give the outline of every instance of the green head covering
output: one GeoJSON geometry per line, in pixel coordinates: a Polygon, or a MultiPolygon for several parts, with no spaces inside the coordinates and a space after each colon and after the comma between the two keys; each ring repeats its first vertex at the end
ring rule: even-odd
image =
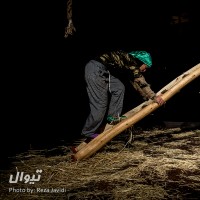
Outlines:
{"type": "Polygon", "coordinates": [[[150,54],[145,51],[133,51],[129,53],[129,54],[143,62],[143,63],[147,65],[147,66],[149,69],[152,65],[152,59],[150,54]]]}

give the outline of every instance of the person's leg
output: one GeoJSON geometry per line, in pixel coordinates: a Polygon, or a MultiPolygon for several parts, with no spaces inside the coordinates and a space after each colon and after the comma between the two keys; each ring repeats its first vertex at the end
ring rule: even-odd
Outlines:
{"type": "Polygon", "coordinates": [[[122,112],[123,106],[124,95],[125,91],[125,87],[123,83],[117,78],[111,75],[110,76],[110,89],[111,97],[108,112],[108,118],[109,116],[115,118],[121,117],[120,116],[122,112]]]}
{"type": "Polygon", "coordinates": [[[87,91],[89,99],[90,111],[89,115],[86,120],[86,121],[82,130],[82,135],[86,136],[87,137],[92,137],[92,135],[96,133],[97,130],[100,126],[104,118],[107,109],[108,99],[108,84],[107,79],[104,75],[105,67],[101,64],[98,62],[92,60],[86,65],[85,70],[85,78],[87,85],[87,91]]]}

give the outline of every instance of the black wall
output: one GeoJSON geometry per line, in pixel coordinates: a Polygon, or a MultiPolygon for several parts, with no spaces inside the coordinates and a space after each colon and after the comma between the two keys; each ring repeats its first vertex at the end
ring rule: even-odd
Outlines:
{"type": "MultiPolygon", "coordinates": [[[[4,103],[5,113],[3,117],[5,121],[5,128],[2,134],[2,143],[3,155],[9,154],[29,148],[30,144],[37,148],[60,144],[61,139],[66,143],[79,136],[89,110],[84,78],[84,67],[87,62],[99,53],[116,49],[122,49],[127,51],[138,50],[146,50],[151,53],[153,60],[153,67],[145,75],[155,91],[159,90],[175,78],[198,63],[200,59],[199,30],[199,15],[197,3],[190,1],[162,1],[158,3],[147,1],[136,2],[128,1],[117,2],[113,0],[109,1],[73,1],[73,21],[76,28],[74,35],[64,39],[64,29],[67,24],[66,13],[66,0],[57,4],[47,2],[26,4],[24,9],[15,9],[18,5],[10,5],[9,10],[10,20],[7,24],[8,32],[4,40],[6,44],[4,49],[6,54],[6,62],[4,62],[6,72],[4,103]],[[186,11],[189,22],[172,25],[172,15],[180,15],[186,11]]],[[[182,121],[198,121],[200,96],[199,91],[199,77],[170,100],[165,106],[154,113],[154,119],[182,121]]],[[[125,111],[143,102],[128,85],[125,100],[125,111]]]]}

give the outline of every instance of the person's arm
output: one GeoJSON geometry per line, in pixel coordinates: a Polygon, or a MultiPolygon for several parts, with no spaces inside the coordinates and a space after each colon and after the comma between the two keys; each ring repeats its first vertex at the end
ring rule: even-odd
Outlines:
{"type": "Polygon", "coordinates": [[[131,82],[133,86],[141,95],[142,97],[143,95],[144,100],[152,99],[153,100],[160,105],[162,105],[166,102],[162,99],[161,95],[156,95],[154,91],[152,90],[150,86],[146,81],[143,75],[139,76],[141,77],[135,78],[133,82],[131,80],[131,82]]]}

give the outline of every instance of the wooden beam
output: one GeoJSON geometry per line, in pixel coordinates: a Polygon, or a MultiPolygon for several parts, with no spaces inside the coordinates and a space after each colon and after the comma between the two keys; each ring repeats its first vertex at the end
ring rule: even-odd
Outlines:
{"type": "MultiPolygon", "coordinates": [[[[137,107],[126,113],[127,119],[124,120],[117,124],[113,126],[108,128],[102,133],[97,137],[87,144],[75,154],[72,156],[73,160],[74,160],[78,161],[89,157],[99,150],[101,148],[107,143],[120,133],[133,125],[160,107],[158,104],[151,100],[148,101],[143,103],[137,107]]],[[[177,93],[184,87],[199,76],[200,74],[200,63],[195,66],[181,75],[172,81],[158,92],[157,94],[162,94],[162,98],[166,101],[167,101],[177,93]]]]}
{"type": "MultiPolygon", "coordinates": [[[[157,95],[163,94],[164,93],[169,90],[176,84],[183,79],[182,78],[182,77],[187,75],[188,74],[189,74],[194,71],[200,66],[197,65],[195,66],[179,76],[172,81],[159,91],[158,90],[157,95]]],[[[150,100],[143,102],[143,103],[136,107],[124,114],[123,115],[127,117],[131,116],[142,109],[144,107],[150,104],[151,102],[152,104],[152,100],[150,100]]],[[[87,144],[87,143],[83,141],[84,142],[80,143],[76,148],[75,146],[75,151],[77,152],[81,149],[85,147],[87,144]]],[[[102,129],[102,133],[103,132],[112,128],[113,126],[114,125],[106,124],[104,128],[102,129]]]]}

